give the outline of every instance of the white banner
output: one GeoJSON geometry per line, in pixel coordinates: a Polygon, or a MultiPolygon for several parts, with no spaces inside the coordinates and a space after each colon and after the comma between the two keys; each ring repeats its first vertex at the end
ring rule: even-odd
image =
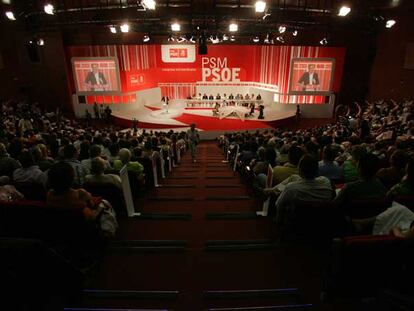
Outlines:
{"type": "Polygon", "coordinates": [[[196,59],[196,50],[194,45],[162,45],[161,47],[162,57],[162,61],[165,63],[194,63],[196,59]]]}

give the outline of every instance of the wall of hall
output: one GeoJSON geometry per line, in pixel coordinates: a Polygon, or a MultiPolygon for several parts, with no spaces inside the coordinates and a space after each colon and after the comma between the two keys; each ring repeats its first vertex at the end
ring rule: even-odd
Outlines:
{"type": "Polygon", "coordinates": [[[23,87],[32,101],[36,101],[51,109],[55,107],[67,108],[70,101],[67,84],[65,56],[61,32],[55,32],[41,33],[37,35],[45,40],[45,45],[38,48],[39,62],[31,62],[25,45],[33,38],[31,34],[20,29],[14,23],[7,21],[0,21],[0,36],[2,40],[0,47],[0,52],[2,56],[3,69],[0,69],[0,98],[10,98],[16,96],[23,87]]]}
{"type": "MultiPolygon", "coordinates": [[[[407,43],[414,43],[414,37],[413,16],[405,16],[398,19],[397,24],[392,28],[379,34],[377,38],[377,54],[371,71],[369,97],[370,99],[391,98],[401,99],[406,98],[414,98],[414,70],[404,69],[404,65],[406,54],[407,43]]],[[[413,54],[410,58],[414,58],[413,54]]]]}

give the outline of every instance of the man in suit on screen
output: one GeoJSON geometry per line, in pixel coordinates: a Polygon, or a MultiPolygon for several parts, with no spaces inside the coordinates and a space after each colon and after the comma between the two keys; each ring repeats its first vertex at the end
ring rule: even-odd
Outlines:
{"type": "Polygon", "coordinates": [[[315,65],[313,64],[309,64],[308,66],[308,70],[305,72],[303,74],[298,81],[298,83],[300,86],[302,91],[306,91],[310,89],[312,90],[316,90],[316,88],[319,84],[319,79],[318,75],[315,71],[315,65]]]}
{"type": "Polygon", "coordinates": [[[97,64],[93,64],[91,65],[92,69],[87,75],[85,82],[87,85],[89,90],[92,91],[105,91],[107,88],[107,82],[105,77],[103,73],[99,71],[99,65],[97,64]]]}

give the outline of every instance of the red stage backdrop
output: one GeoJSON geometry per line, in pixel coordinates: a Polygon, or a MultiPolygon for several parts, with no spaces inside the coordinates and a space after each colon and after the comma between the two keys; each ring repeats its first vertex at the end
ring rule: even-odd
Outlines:
{"type": "MultiPolygon", "coordinates": [[[[185,98],[189,95],[195,94],[197,85],[209,84],[222,85],[244,85],[265,87],[280,93],[279,101],[283,103],[322,103],[326,100],[324,95],[301,95],[289,94],[290,69],[294,59],[301,58],[327,58],[333,59],[335,63],[332,79],[332,87],[327,91],[339,92],[341,83],[345,53],[345,48],[322,47],[284,46],[234,45],[208,45],[208,55],[197,55],[197,45],[101,45],[99,46],[70,46],[66,48],[68,62],[74,57],[114,57],[118,59],[120,70],[121,92],[117,95],[112,97],[114,102],[124,103],[128,93],[155,87],[160,87],[163,95],[168,95],[170,99],[185,98]]],[[[76,91],[75,82],[72,78],[70,82],[70,89],[72,93],[76,91]]],[[[68,64],[69,73],[73,76],[72,67],[68,64]]],[[[102,102],[108,102],[109,98],[102,97],[102,102]]],[[[327,82],[327,78],[322,78],[325,88],[327,82]]]]}

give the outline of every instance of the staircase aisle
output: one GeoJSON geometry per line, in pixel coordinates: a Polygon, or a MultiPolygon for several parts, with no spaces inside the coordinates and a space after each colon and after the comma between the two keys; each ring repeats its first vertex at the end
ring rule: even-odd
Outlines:
{"type": "Polygon", "coordinates": [[[233,307],[279,306],[279,308],[266,310],[317,310],[307,303],[317,303],[321,285],[322,259],[307,246],[276,246],[273,242],[273,226],[270,219],[254,217],[256,211],[261,209],[260,203],[253,198],[248,186],[244,185],[240,177],[230,169],[228,164],[223,162],[223,152],[212,142],[204,142],[199,145],[197,163],[192,163],[189,152],[185,154],[180,163],[167,178],[160,181],[161,187],[154,189],[146,198],[136,202],[136,210],[143,213],[144,217],[121,220],[119,236],[105,257],[96,277],[88,288],[99,291],[86,293],[82,307],[125,309],[212,310],[229,310],[233,307]],[[234,213],[235,217],[228,219],[220,219],[221,213],[234,213]],[[280,306],[291,306],[287,309],[280,306]]]}

